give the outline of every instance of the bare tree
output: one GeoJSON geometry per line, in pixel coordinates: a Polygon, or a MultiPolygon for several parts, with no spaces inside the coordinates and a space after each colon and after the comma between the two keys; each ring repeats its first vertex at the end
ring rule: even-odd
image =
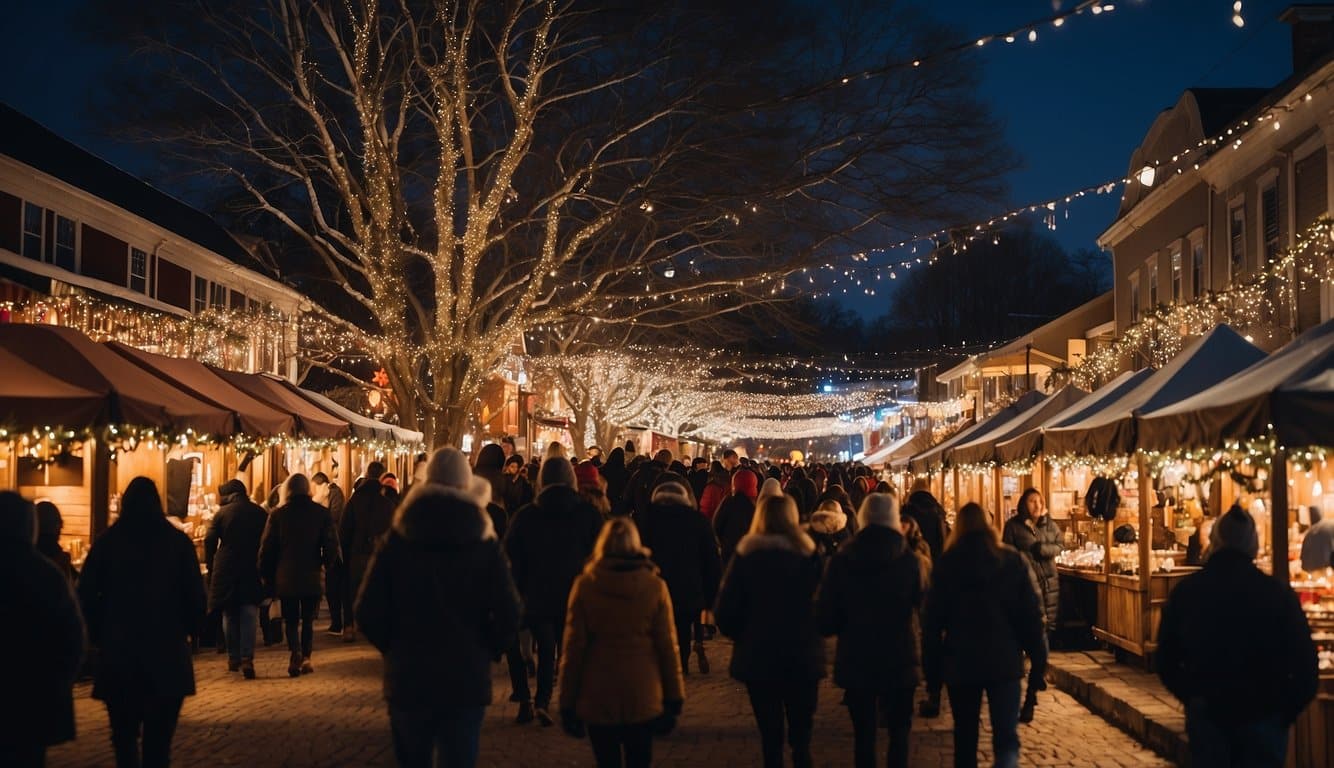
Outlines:
{"type": "Polygon", "coordinates": [[[995,181],[1007,163],[991,119],[974,101],[975,69],[966,59],[842,82],[843,73],[914,56],[945,41],[941,31],[907,8],[879,8],[853,0],[817,10],[799,3],[589,2],[582,0],[258,0],[198,1],[179,25],[160,21],[148,54],[166,59],[171,75],[168,142],[266,222],[286,233],[289,267],[339,288],[345,301],[321,301],[349,338],[383,362],[406,423],[426,429],[439,442],[459,438],[482,380],[531,331],[575,322],[657,328],[713,317],[780,295],[784,277],[805,266],[877,244],[898,230],[951,220],[1000,193],[995,181]]]}

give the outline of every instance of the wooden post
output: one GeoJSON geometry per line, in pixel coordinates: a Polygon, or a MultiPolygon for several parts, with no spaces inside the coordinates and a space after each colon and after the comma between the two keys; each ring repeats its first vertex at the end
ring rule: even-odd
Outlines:
{"type": "Polygon", "coordinates": [[[338,459],[340,466],[340,470],[337,475],[337,479],[344,493],[345,498],[349,498],[352,492],[353,474],[352,458],[350,442],[344,441],[339,444],[338,451],[338,459]]]}
{"type": "MultiPolygon", "coordinates": [[[[956,512],[961,508],[960,485],[959,474],[958,467],[952,468],[952,478],[954,493],[954,507],[956,512]]],[[[943,486],[944,478],[942,473],[942,497],[943,495],[943,486]]]]}
{"type": "Polygon", "coordinates": [[[1288,555],[1288,507],[1287,460],[1285,448],[1279,448],[1272,457],[1269,475],[1271,487],[1271,550],[1272,576],[1286,587],[1291,587],[1287,559],[1288,555]]]}
{"type": "MultiPolygon", "coordinates": [[[[1151,605],[1152,553],[1152,505],[1149,497],[1152,492],[1152,480],[1149,473],[1149,464],[1143,454],[1137,454],[1139,513],[1139,526],[1137,539],[1139,559],[1139,568],[1137,588],[1139,595],[1140,637],[1129,638],[1143,647],[1153,634],[1151,605]]],[[[1148,653],[1143,660],[1148,662],[1148,653]]]]}
{"type": "Polygon", "coordinates": [[[1005,512],[1003,508],[1003,472],[1000,465],[993,466],[993,495],[994,507],[996,511],[995,520],[995,526],[998,533],[1003,531],[1005,512]]]}
{"type": "Polygon", "coordinates": [[[85,450],[91,451],[91,471],[89,484],[90,542],[95,541],[109,526],[109,503],[111,491],[111,460],[109,446],[102,441],[91,437],[85,445],[85,450]]]}

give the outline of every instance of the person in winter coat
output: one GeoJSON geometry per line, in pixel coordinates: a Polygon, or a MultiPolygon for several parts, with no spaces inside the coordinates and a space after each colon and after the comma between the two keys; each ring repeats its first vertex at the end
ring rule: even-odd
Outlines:
{"type": "Polygon", "coordinates": [[[524,458],[517,453],[507,458],[504,470],[506,481],[501,498],[506,511],[507,520],[520,508],[532,502],[535,494],[532,486],[529,482],[524,466],[524,458]]]}
{"type": "Polygon", "coordinates": [[[571,589],[560,669],[560,710],[563,729],[578,738],[586,728],[598,768],[647,767],[651,762],[652,736],[671,732],[684,700],[684,682],[673,618],[673,603],[667,583],[660,577],[630,518],[610,518],[604,525],[592,557],[571,589]]]}
{"type": "MultiPolygon", "coordinates": [[[[940,556],[945,544],[947,534],[944,509],[929,491],[925,480],[919,480],[914,483],[913,489],[906,502],[911,505],[912,515],[929,547],[933,561],[940,556]]],[[[907,515],[908,511],[905,504],[904,514],[907,515]]]]}
{"type": "Polygon", "coordinates": [[[763,761],[766,768],[781,768],[784,763],[784,719],[794,768],[807,768],[812,765],[811,742],[819,680],[825,676],[825,650],[812,605],[821,577],[821,565],[812,540],[801,528],[795,503],[782,494],[763,497],[757,506],[751,533],[741,540],[722,584],[715,613],[719,631],[735,641],[730,674],[746,686],[761,736],[763,761]]]}
{"type": "Polygon", "coordinates": [[[683,673],[688,673],[688,663],[693,643],[700,673],[706,674],[710,671],[699,620],[702,611],[714,603],[721,577],[721,567],[716,539],[711,525],[695,508],[688,489],[680,482],[668,481],[655,488],[649,509],[634,518],[644,545],[652,551],[652,559],[659,569],[670,590],[683,673]]]}
{"type": "Polygon", "coordinates": [[[929,578],[932,561],[929,547],[922,536],[921,531],[914,519],[903,514],[909,505],[903,505],[900,509],[900,527],[908,546],[918,557],[923,568],[924,575],[929,578]]]}
{"type": "MultiPolygon", "coordinates": [[[[492,443],[486,445],[479,451],[472,469],[473,475],[489,484],[487,495],[488,500],[484,508],[491,520],[496,536],[502,540],[507,530],[509,516],[513,510],[509,509],[504,496],[508,483],[505,473],[505,459],[503,450],[499,444],[492,443]]],[[[423,475],[429,475],[429,466],[423,475]]]]}
{"type": "Polygon", "coordinates": [[[896,496],[888,494],[870,494],[859,509],[862,524],[858,534],[831,558],[816,603],[817,620],[824,636],[838,635],[833,681],[846,691],[846,701],[854,728],[856,767],[865,768],[875,766],[878,701],[883,703],[889,730],[889,767],[906,768],[909,764],[909,737],[915,688],[920,680],[919,615],[926,589],[920,562],[900,531],[900,512],[896,496]]]}
{"type": "Polygon", "coordinates": [[[732,474],[731,480],[732,494],[720,504],[718,510],[713,519],[713,528],[720,545],[722,565],[724,569],[732,558],[739,541],[749,532],[752,523],[758,490],[757,476],[752,472],[742,469],[732,474]]]}
{"type": "Polygon", "coordinates": [[[555,664],[564,623],[570,589],[592,551],[602,526],[601,515],[577,495],[574,471],[568,459],[553,456],[543,462],[539,477],[539,492],[534,503],[519,510],[512,519],[504,544],[518,590],[524,601],[524,623],[532,632],[537,655],[536,694],[530,699],[526,665],[516,643],[511,646],[507,657],[513,691],[511,699],[521,704],[516,722],[530,722],[535,716],[544,727],[555,723],[548,711],[555,680],[555,664]]]}
{"type": "Polygon", "coordinates": [[[807,531],[816,544],[817,550],[822,560],[826,562],[841,546],[853,537],[853,528],[848,517],[836,501],[827,501],[821,503],[813,513],[807,526],[807,531]]]}
{"type": "Polygon", "coordinates": [[[689,482],[689,486],[696,499],[701,499],[705,489],[711,478],[711,468],[708,460],[703,457],[693,457],[691,467],[686,477],[689,482]]]}
{"type": "Polygon", "coordinates": [[[58,542],[63,526],[63,519],[57,506],[49,501],[42,501],[35,504],[37,529],[36,549],[56,566],[72,585],[78,576],[73,567],[70,555],[58,542]]]}
{"type": "Polygon", "coordinates": [[[719,508],[723,502],[731,493],[731,478],[720,462],[715,462],[707,475],[707,480],[697,497],[699,499],[700,513],[707,519],[712,522],[719,508]]]}
{"type": "Polygon", "coordinates": [[[818,502],[818,494],[814,482],[808,478],[806,471],[799,467],[793,470],[785,489],[797,502],[801,522],[808,522],[818,502]]]}
{"type": "Polygon", "coordinates": [[[1300,557],[1303,570],[1309,573],[1317,573],[1334,566],[1334,519],[1323,519],[1320,507],[1310,505],[1309,510],[1311,525],[1303,538],[1300,557]]]}
{"type": "MultiPolygon", "coordinates": [[[[330,613],[330,624],[326,633],[335,636],[341,636],[345,626],[353,625],[351,600],[355,595],[350,592],[347,557],[341,551],[339,561],[325,571],[325,597],[330,613]]],[[[324,472],[318,472],[311,477],[315,492],[313,498],[328,508],[336,530],[340,530],[346,507],[346,500],[342,490],[336,483],[332,483],[324,472]]],[[[424,465],[424,460],[420,458],[417,466],[424,465]]]]}
{"type": "Polygon", "coordinates": [[[607,484],[606,494],[613,510],[618,508],[622,499],[630,475],[626,467],[626,452],[621,446],[612,449],[603,465],[599,469],[607,484]]]}
{"type": "Polygon", "coordinates": [[[147,477],[136,477],[122,493],[120,517],[91,547],[80,575],[78,591],[91,645],[100,650],[92,697],[106,703],[117,767],[169,765],[172,739],[184,698],[195,693],[190,641],[198,633],[205,612],[205,591],[193,542],[167,520],[156,484],[147,477]]]}
{"type": "MultiPolygon", "coordinates": [[[[386,490],[381,481],[385,468],[379,461],[373,461],[367,467],[364,483],[355,489],[347,503],[338,533],[347,572],[347,601],[350,606],[359,592],[361,581],[378,542],[390,527],[396,502],[386,494],[386,490]]],[[[356,635],[355,626],[343,626],[343,638],[344,642],[354,642],[356,635]]]]}
{"type": "MultiPolygon", "coordinates": [[[[1042,596],[1045,625],[1049,634],[1055,631],[1059,599],[1059,579],[1054,558],[1060,554],[1061,530],[1047,514],[1041,493],[1030,487],[1021,496],[1016,515],[1004,525],[1002,541],[1018,550],[1030,567],[1042,596]]],[[[1020,723],[1032,722],[1037,701],[1036,690],[1030,685],[1025,695],[1021,709],[1020,723]]]]}
{"type": "Polygon", "coordinates": [[[957,523],[944,552],[935,559],[923,619],[923,654],[927,681],[943,681],[948,687],[954,722],[954,765],[975,767],[982,692],[987,694],[996,766],[1016,767],[1019,751],[1018,722],[1025,653],[1031,661],[1029,687],[1040,685],[1048,662],[1040,597],[1031,571],[1018,551],[999,542],[985,509],[971,502],[959,510],[957,523]]]}
{"type": "Polygon", "coordinates": [[[7,715],[0,719],[0,765],[33,768],[44,765],[46,748],[75,738],[75,719],[72,688],[84,653],[84,625],[67,575],[36,547],[38,521],[33,505],[15,492],[4,491],[0,493],[0,582],[9,587],[0,593],[0,611],[20,626],[0,634],[0,654],[14,662],[6,675],[5,692],[11,700],[7,715]]]}
{"type": "Polygon", "coordinates": [[[1235,504],[1212,528],[1211,553],[1200,572],[1185,577],[1171,593],[1161,615],[1156,662],[1162,682],[1184,706],[1193,766],[1284,766],[1290,726],[1318,692],[1318,663],[1307,620],[1295,592],[1257,569],[1253,562],[1258,550],[1258,535],[1253,518],[1235,504]]]}
{"type": "Polygon", "coordinates": [[[269,516],[263,508],[249,500],[244,482],[234,478],[218,487],[218,493],[223,504],[212,520],[205,537],[205,557],[209,570],[209,612],[222,614],[227,651],[229,671],[241,671],[246,680],[256,677],[253,661],[259,606],[264,597],[258,569],[260,544],[269,516]]]}
{"type": "Polygon", "coordinates": [[[660,474],[668,471],[672,461],[672,453],[665,449],[657,452],[652,460],[642,463],[634,470],[629,479],[620,503],[621,508],[617,513],[628,515],[646,510],[651,503],[652,491],[660,474]]]}
{"type": "Polygon", "coordinates": [[[329,510],[313,501],[309,481],[303,474],[290,475],[286,482],[286,502],[270,515],[262,536],[259,554],[260,576],[268,591],[280,599],[290,655],[287,674],[292,677],[314,672],[311,657],[313,641],[313,622],[320,598],[322,568],[336,563],[340,552],[338,538],[329,510]]]}
{"type": "Polygon", "coordinates": [[[432,460],[425,480],[417,484],[397,510],[389,533],[370,563],[356,606],[357,623],[365,636],[384,656],[384,694],[388,705],[395,753],[399,766],[427,768],[434,764],[471,767],[477,762],[482,718],[492,698],[490,662],[500,657],[516,638],[520,611],[519,598],[485,506],[490,494],[490,482],[473,485],[466,458],[454,448],[443,448],[453,454],[447,484],[442,484],[439,463],[432,460]]]}
{"type": "Polygon", "coordinates": [[[596,466],[590,461],[584,461],[575,466],[575,470],[578,492],[581,498],[597,510],[604,520],[611,515],[611,508],[610,503],[605,494],[606,483],[596,466]]]}
{"type": "Polygon", "coordinates": [[[825,490],[819,498],[817,505],[829,501],[837,502],[845,515],[852,521],[855,517],[857,509],[853,507],[851,499],[842,485],[834,482],[826,486],[825,490]]]}

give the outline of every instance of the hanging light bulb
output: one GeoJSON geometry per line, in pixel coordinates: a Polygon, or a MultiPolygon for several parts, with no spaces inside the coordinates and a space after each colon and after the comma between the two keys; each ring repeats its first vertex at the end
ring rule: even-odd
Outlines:
{"type": "Polygon", "coordinates": [[[1139,182],[1146,187],[1152,186],[1155,180],[1156,174],[1156,170],[1151,166],[1146,165],[1145,167],[1141,169],[1137,177],[1139,182]]]}

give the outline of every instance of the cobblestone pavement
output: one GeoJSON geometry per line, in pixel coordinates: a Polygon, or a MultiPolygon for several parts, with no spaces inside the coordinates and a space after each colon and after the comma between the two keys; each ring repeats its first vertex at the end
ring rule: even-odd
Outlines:
{"type": "MultiPolygon", "coordinates": [[[[226,671],[225,658],[207,649],[195,657],[198,695],[186,700],[174,745],[175,766],[385,766],[393,764],[386,711],[381,694],[381,660],[365,642],[346,645],[320,635],[313,658],[315,674],[296,679],[286,677],[287,653],[278,646],[258,652],[256,663],[259,678],[250,682],[226,671]]],[[[724,673],[731,646],[722,640],[709,643],[714,670],[706,677],[693,672],[687,679],[687,703],[676,733],[655,743],[655,766],[751,766],[760,764],[757,733],[744,689],[724,673]]],[[[1022,766],[1171,766],[1067,696],[1054,690],[1041,693],[1035,723],[1021,727],[1022,766]]],[[[592,762],[588,744],[566,737],[559,728],[512,724],[515,705],[505,701],[510,689],[503,665],[496,665],[494,680],[495,704],[488,710],[483,728],[481,766],[589,766],[592,762]]],[[[48,767],[112,765],[106,710],[90,698],[91,686],[82,683],[75,689],[79,739],[49,751],[48,767]]],[[[820,693],[814,752],[817,766],[851,765],[852,732],[846,712],[839,704],[840,692],[826,682],[820,693]]],[[[939,719],[913,721],[912,765],[945,766],[953,764],[948,707],[939,719]]],[[[989,733],[984,722],[982,765],[990,763],[989,733]]]]}

